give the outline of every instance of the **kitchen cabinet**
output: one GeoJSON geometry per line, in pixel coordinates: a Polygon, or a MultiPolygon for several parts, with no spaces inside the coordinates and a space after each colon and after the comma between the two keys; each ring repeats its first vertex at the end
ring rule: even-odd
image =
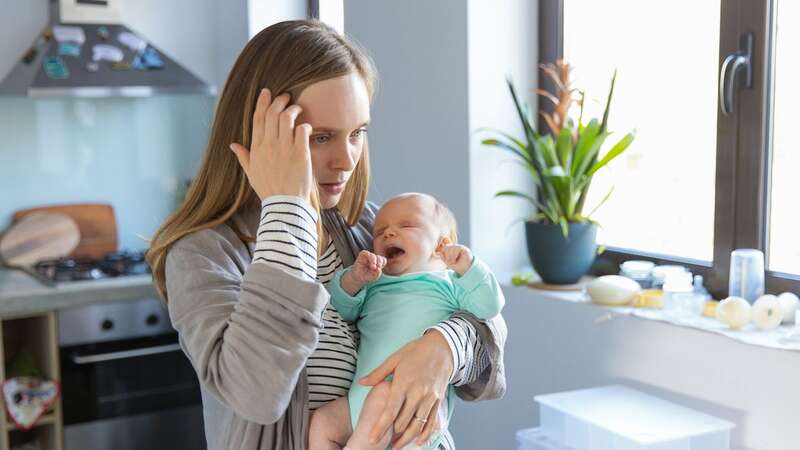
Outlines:
{"type": "MultiPolygon", "coordinates": [[[[35,315],[3,316],[0,322],[0,379],[5,380],[7,369],[6,365],[16,352],[24,349],[32,353],[36,367],[46,379],[61,380],[58,361],[58,342],[56,313],[52,311],[35,315]]],[[[0,395],[0,405],[3,409],[3,420],[0,420],[0,450],[8,450],[17,445],[28,442],[38,442],[41,450],[64,450],[63,439],[62,404],[60,397],[40,419],[31,430],[23,432],[10,420],[5,412],[4,398],[0,395]]]]}

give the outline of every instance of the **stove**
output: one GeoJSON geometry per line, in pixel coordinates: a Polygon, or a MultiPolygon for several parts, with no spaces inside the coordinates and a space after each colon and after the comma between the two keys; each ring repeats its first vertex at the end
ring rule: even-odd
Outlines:
{"type": "Polygon", "coordinates": [[[87,258],[44,260],[34,264],[34,270],[44,278],[51,281],[56,282],[95,280],[113,277],[139,275],[150,273],[150,269],[144,259],[144,250],[134,251],[125,250],[108,254],[101,259],[91,259],[87,258]]]}
{"type": "MultiPolygon", "coordinates": [[[[205,450],[203,425],[201,395],[197,375],[181,348],[177,334],[172,326],[166,305],[154,296],[87,304],[59,310],[57,314],[65,444],[67,449],[102,450],[112,448],[116,450],[205,450]]],[[[122,251],[111,253],[100,259],[64,259],[39,262],[34,268],[42,277],[57,283],[84,280],[102,280],[150,273],[142,251],[122,251]]]]}

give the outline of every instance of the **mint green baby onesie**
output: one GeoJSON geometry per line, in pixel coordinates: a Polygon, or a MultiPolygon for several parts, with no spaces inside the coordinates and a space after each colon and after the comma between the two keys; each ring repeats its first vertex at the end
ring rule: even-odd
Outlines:
{"type": "MultiPolygon", "coordinates": [[[[427,328],[448,319],[455,311],[462,310],[469,312],[481,319],[489,319],[498,314],[504,304],[504,298],[498,282],[487,266],[475,257],[469,270],[462,276],[451,270],[411,273],[399,276],[382,275],[375,281],[366,285],[355,296],[351,296],[341,288],[341,277],[349,268],[339,271],[327,286],[334,306],[346,321],[356,321],[360,336],[356,374],[348,396],[352,424],[354,429],[370,387],[361,385],[358,380],[379,366],[393,353],[411,341],[421,336],[427,328]]],[[[450,385],[447,394],[447,422],[452,417],[454,389],[450,385]]],[[[442,437],[438,437],[428,448],[435,449],[442,437]]]]}

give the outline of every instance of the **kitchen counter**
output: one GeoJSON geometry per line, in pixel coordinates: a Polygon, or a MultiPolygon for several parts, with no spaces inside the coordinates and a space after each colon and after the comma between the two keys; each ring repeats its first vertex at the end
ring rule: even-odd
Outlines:
{"type": "Polygon", "coordinates": [[[152,283],[151,275],[139,275],[88,281],[80,281],[59,283],[54,287],[45,286],[29,276],[21,272],[8,270],[0,270],[0,317],[6,317],[28,315],[92,303],[103,302],[123,301],[148,297],[156,297],[157,293],[152,283]]]}

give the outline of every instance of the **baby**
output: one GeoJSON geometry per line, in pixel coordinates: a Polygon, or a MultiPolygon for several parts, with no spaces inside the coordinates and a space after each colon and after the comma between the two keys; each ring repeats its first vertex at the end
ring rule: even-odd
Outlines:
{"type": "MultiPolygon", "coordinates": [[[[346,321],[356,321],[360,336],[355,381],[367,375],[403,346],[422,335],[427,328],[447,319],[457,310],[467,311],[482,319],[490,319],[499,313],[504,304],[504,298],[499,284],[486,265],[472,255],[470,249],[457,243],[456,220],[447,208],[430,195],[410,193],[394,197],[379,210],[374,223],[374,253],[362,251],[352,266],[338,272],[328,285],[333,304],[346,321]]],[[[392,439],[390,431],[375,445],[369,444],[369,433],[377,422],[388,398],[389,382],[385,381],[373,388],[354,381],[347,397],[332,401],[313,413],[310,428],[310,450],[337,449],[360,450],[386,448],[392,439]]],[[[437,412],[442,428],[446,427],[453,412],[453,389],[451,385],[437,412]]],[[[439,432],[431,438],[425,448],[436,449],[443,438],[439,432]]]]}

